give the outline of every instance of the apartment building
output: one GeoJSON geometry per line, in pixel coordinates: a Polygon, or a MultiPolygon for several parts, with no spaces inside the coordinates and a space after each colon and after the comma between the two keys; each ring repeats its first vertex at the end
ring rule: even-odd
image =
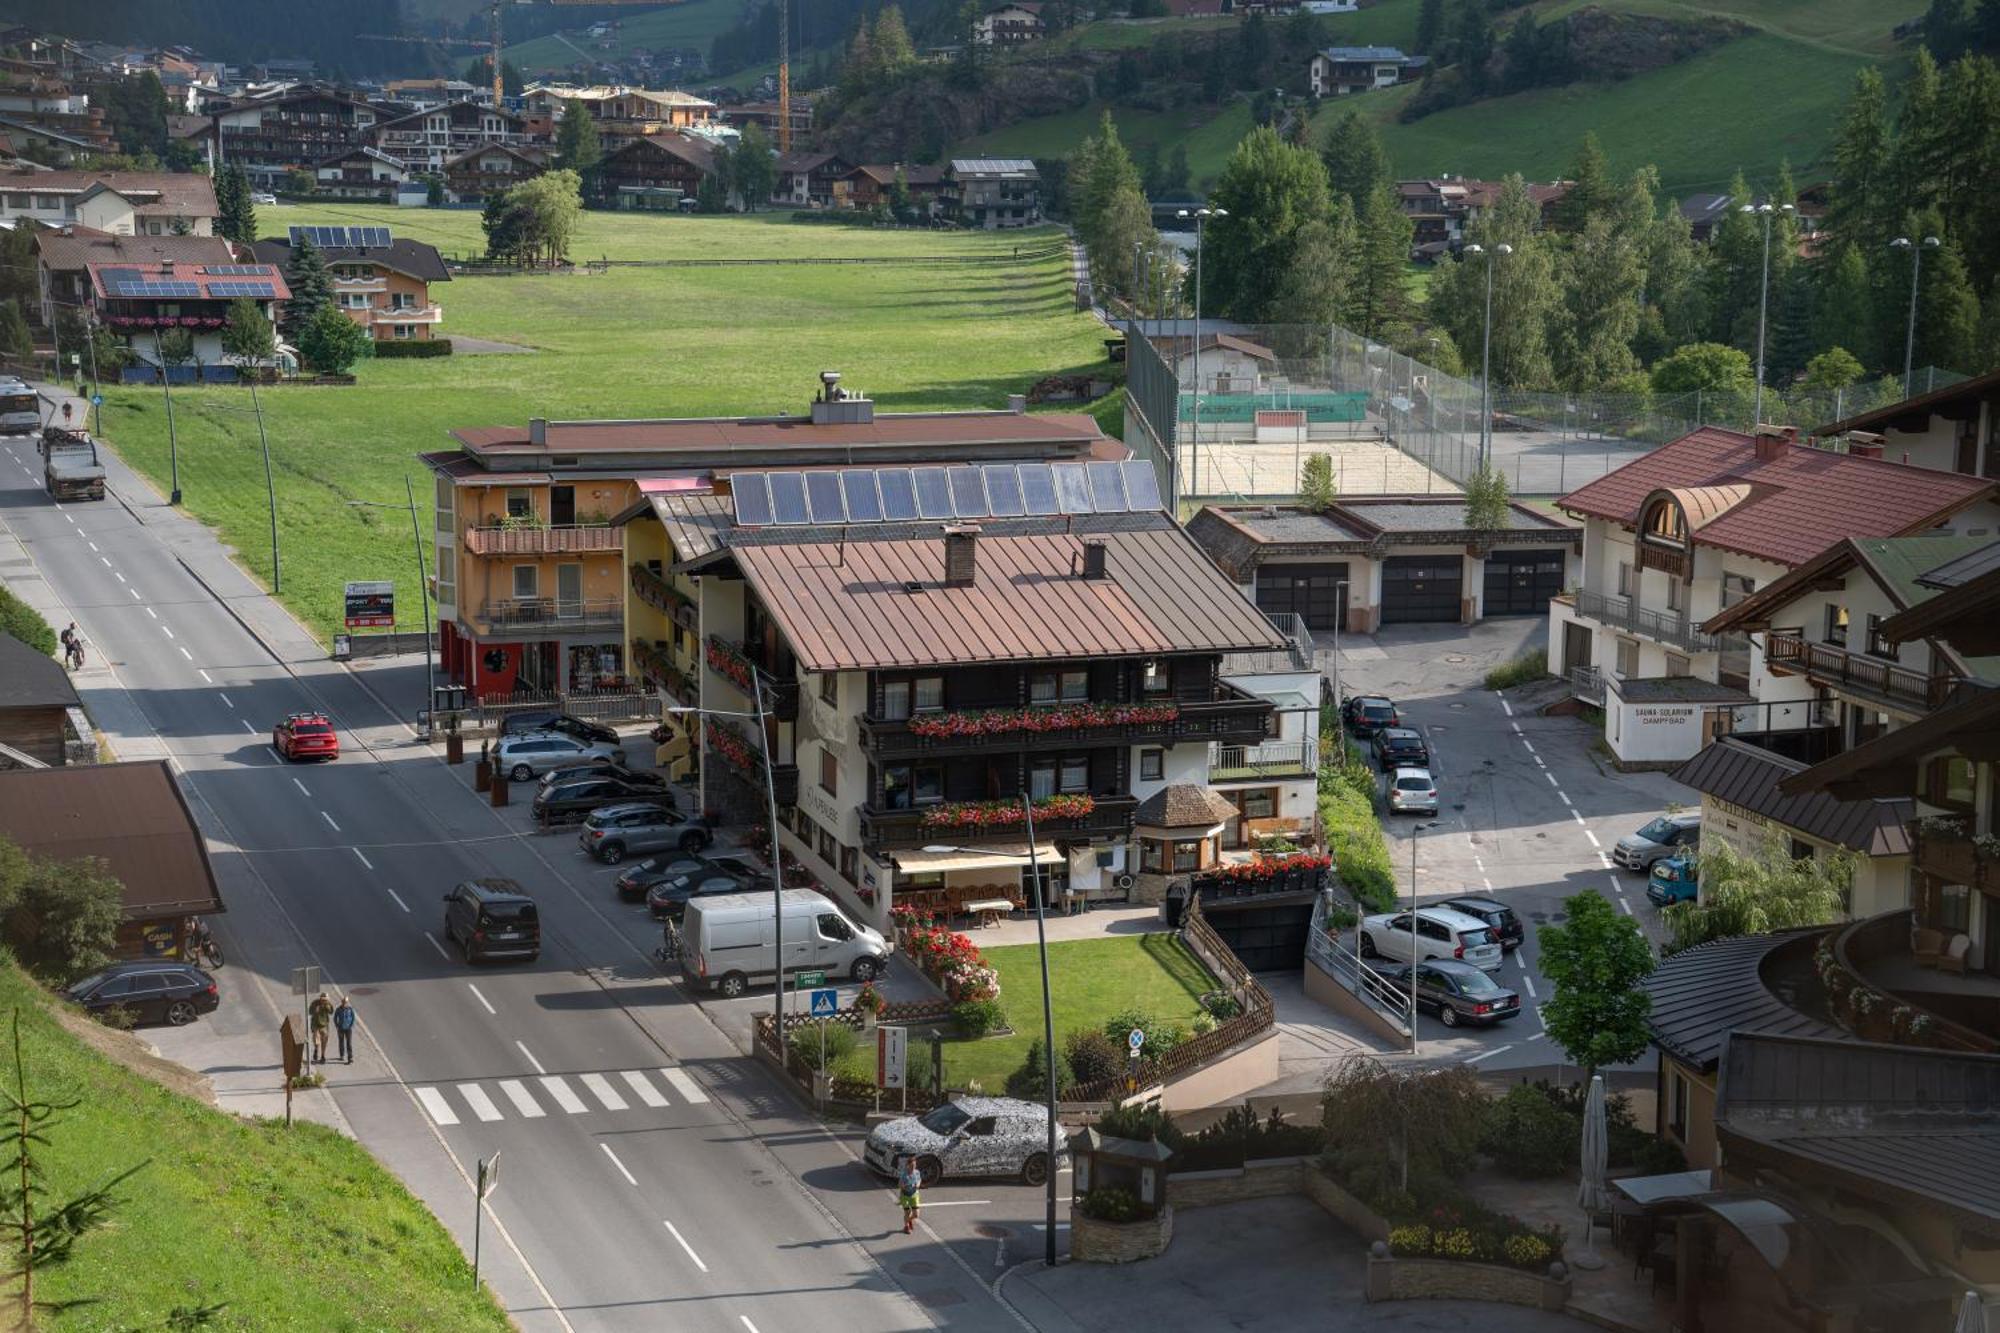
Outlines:
{"type": "Polygon", "coordinates": [[[466,99],[377,122],[373,134],[373,146],[418,174],[443,174],[447,163],[470,151],[490,145],[522,145],[528,142],[525,117],[506,110],[466,99]]]}
{"type": "Polygon", "coordinates": [[[1045,38],[1048,28],[1041,14],[1042,5],[1036,0],[1009,0],[1009,2],[989,7],[982,12],[974,22],[974,40],[979,44],[1006,48],[1017,47],[1045,38]]]}
{"type": "Polygon", "coordinates": [[[0,175],[0,223],[10,226],[27,220],[53,227],[75,224],[101,232],[125,235],[182,235],[211,236],[218,211],[211,182],[206,176],[190,173],[42,170],[26,167],[0,175]]]}
{"type": "Polygon", "coordinates": [[[716,118],[716,103],[678,90],[656,90],[617,85],[579,86],[538,82],[527,86],[521,101],[526,112],[559,120],[571,101],[579,102],[597,122],[601,141],[607,154],[637,139],[671,130],[684,130],[707,125],[716,118]]]}
{"type": "Polygon", "coordinates": [[[274,265],[237,263],[187,264],[168,259],[153,264],[87,262],[90,308],[96,321],[124,339],[135,363],[125,369],[126,378],[151,378],[166,360],[160,336],[170,330],[191,335],[193,357],[190,366],[164,366],[169,375],[202,376],[208,367],[231,367],[221,338],[231,308],[238,300],[250,300],[264,318],[274,323],[277,308],[290,294],[281,270],[274,265]]]}
{"type": "Polygon", "coordinates": [[[954,159],[949,163],[941,196],[948,214],[965,226],[977,229],[994,229],[1036,225],[1041,219],[1041,177],[1033,162],[1027,159],[954,159]]]}
{"type": "Polygon", "coordinates": [[[490,196],[504,191],[547,170],[548,155],[543,149],[529,146],[483,144],[446,160],[443,168],[447,197],[455,203],[482,203],[490,196]]]}
{"type": "Polygon", "coordinates": [[[140,266],[155,265],[169,261],[190,266],[231,264],[235,257],[231,245],[220,237],[120,235],[75,225],[58,229],[37,231],[35,237],[41,325],[50,328],[59,308],[81,309],[91,302],[92,296],[90,265],[140,266]]]}
{"type": "Polygon", "coordinates": [[[410,168],[402,161],[374,147],[361,146],[316,164],[314,170],[318,193],[326,196],[394,203],[403,186],[413,178],[410,168]]]}
{"type": "Polygon", "coordinates": [[[290,168],[305,169],[372,143],[376,126],[386,115],[381,109],[346,92],[322,84],[297,85],[268,96],[230,103],[209,113],[210,135],[217,165],[241,165],[259,184],[276,184],[290,168]]]}
{"type": "MultiPolygon", "coordinates": [[[[450,281],[450,274],[436,248],[428,243],[391,236],[387,245],[331,245],[320,247],[338,306],[377,341],[425,341],[437,336],[443,311],[430,292],[430,284],[450,281]]],[[[294,228],[290,240],[260,240],[250,247],[256,258],[284,270],[288,266],[299,229],[294,228]]],[[[351,235],[364,229],[344,229],[351,235]]]]}

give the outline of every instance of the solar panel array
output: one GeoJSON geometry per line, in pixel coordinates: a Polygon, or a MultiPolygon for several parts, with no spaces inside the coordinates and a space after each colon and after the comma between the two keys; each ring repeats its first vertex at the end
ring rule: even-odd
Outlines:
{"type": "Polygon", "coordinates": [[[204,266],[201,271],[209,276],[238,277],[266,277],[271,269],[267,265],[248,265],[224,264],[204,266]]]}
{"type": "Polygon", "coordinates": [[[276,298],[275,284],[269,281],[231,281],[212,281],[207,288],[211,296],[219,298],[276,298]]]}
{"type": "Polygon", "coordinates": [[[319,248],[385,248],[391,245],[390,228],[373,226],[340,226],[294,225],[289,228],[291,244],[297,245],[303,236],[319,248]]]}
{"type": "Polygon", "coordinates": [[[198,282],[175,279],[151,279],[141,276],[122,276],[114,280],[106,274],[105,286],[108,295],[115,298],[143,299],[199,298],[202,288],[198,282]]]}
{"type": "Polygon", "coordinates": [[[1155,473],[1150,463],[1128,462],[1009,464],[736,473],[730,479],[736,522],[741,526],[891,523],[1159,511],[1163,507],[1155,473]]]}

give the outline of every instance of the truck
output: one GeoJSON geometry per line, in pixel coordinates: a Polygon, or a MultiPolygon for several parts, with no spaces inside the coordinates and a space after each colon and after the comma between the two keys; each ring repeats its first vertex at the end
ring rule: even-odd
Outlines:
{"type": "Polygon", "coordinates": [[[32,435],[42,425],[41,402],[33,388],[19,378],[11,376],[0,376],[0,434],[13,435],[32,435]]]}
{"type": "Polygon", "coordinates": [[[43,429],[41,450],[45,460],[45,485],[50,496],[56,500],[104,499],[105,493],[105,471],[99,460],[94,440],[86,432],[51,426],[43,429]]]}

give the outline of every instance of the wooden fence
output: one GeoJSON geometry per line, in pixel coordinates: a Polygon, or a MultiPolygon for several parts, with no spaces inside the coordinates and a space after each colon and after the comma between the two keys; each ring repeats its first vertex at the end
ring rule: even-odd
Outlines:
{"type": "MultiPolygon", "coordinates": [[[[784,1039],[779,1038],[777,1022],[772,1014],[758,1014],[753,1023],[753,1041],[808,1097],[814,1093],[814,1070],[791,1050],[789,1037],[825,1022],[862,1032],[865,1028],[862,1012],[849,1007],[823,1019],[801,1014],[786,1014],[783,1019],[784,1039]]],[[[911,1003],[889,1003],[878,1018],[879,1026],[929,1027],[951,1022],[951,1004],[942,1000],[911,1003]]],[[[916,1070],[906,1064],[906,1087],[892,1093],[897,1106],[919,1115],[950,1098],[951,1090],[934,1091],[917,1083],[916,1070]]],[[[831,1082],[828,1100],[863,1109],[873,1108],[881,1091],[872,1082],[835,1074],[831,1082]]]]}

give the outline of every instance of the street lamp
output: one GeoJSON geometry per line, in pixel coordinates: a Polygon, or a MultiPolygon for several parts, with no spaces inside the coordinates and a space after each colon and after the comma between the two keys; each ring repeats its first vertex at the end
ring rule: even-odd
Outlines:
{"type": "Polygon", "coordinates": [[[164,356],[160,334],[156,327],[153,334],[156,352],[156,360],[161,379],[170,441],[170,474],[171,480],[170,505],[179,505],[183,499],[178,476],[177,436],[170,392],[168,369],[164,356]]]}
{"type": "Polygon", "coordinates": [[[1760,284],[1759,318],[1757,340],[1755,404],[1753,411],[1753,428],[1762,423],[1763,418],[1761,409],[1765,378],[1765,356],[1771,229],[1773,216],[1780,214],[1794,214],[1796,210],[1793,204],[1774,205],[1767,202],[1759,204],[1745,204],[1740,206],[1740,212],[1749,215],[1761,215],[1763,223],[1762,272],[1760,284]]]}
{"type": "Polygon", "coordinates": [[[1411,874],[1408,915],[1410,925],[1409,1018],[1412,1056],[1418,1053],[1418,1019],[1416,977],[1419,958],[1417,947],[1417,872],[1418,834],[1439,824],[1442,820],[1432,820],[1411,826],[1411,874]]]}
{"type": "MultiPolygon", "coordinates": [[[[1034,884],[1035,914],[1043,991],[1045,1066],[1045,1096],[1047,1105],[1045,1259],[1048,1268],[1057,1265],[1056,1233],[1057,1229],[1057,1099],[1051,989],[1045,927],[1046,896],[1039,871],[1039,860],[1036,848],[1032,802],[1025,790],[1021,797],[1026,823],[1028,853],[1026,858],[1034,884]]],[[[946,845],[924,846],[924,852],[935,854],[981,851],[977,849],[946,845]]]]}
{"type": "MultiPolygon", "coordinates": [[[[98,370],[92,307],[82,302],[69,302],[50,298],[51,305],[77,309],[80,313],[80,321],[83,329],[85,346],[89,357],[90,375],[93,387],[92,398],[99,401],[85,403],[86,411],[94,417],[91,433],[101,435],[101,381],[98,370]]],[[[56,369],[58,381],[64,376],[59,357],[56,369]]],[[[51,319],[52,329],[56,321],[51,319]]]]}
{"type": "Polygon", "coordinates": [[[1480,442],[1478,460],[1482,472],[1486,465],[1490,443],[1491,409],[1490,380],[1490,352],[1494,271],[1494,259],[1511,255],[1513,247],[1505,243],[1497,244],[1489,251],[1474,242],[1463,247],[1465,253],[1487,256],[1486,270],[1482,359],[1480,442]]]}
{"type": "Polygon", "coordinates": [[[425,715],[425,736],[431,733],[431,719],[436,707],[436,687],[432,644],[434,639],[422,537],[412,483],[406,473],[406,504],[400,507],[389,503],[360,500],[350,500],[346,502],[349,507],[368,507],[407,511],[411,518],[414,543],[419,571],[418,587],[422,598],[428,699],[425,715]]]}
{"type": "Polygon", "coordinates": [[[1914,343],[1917,315],[1917,305],[1922,253],[1927,250],[1936,250],[1942,245],[1939,237],[1932,235],[1923,238],[1919,245],[1907,237],[1898,237],[1889,242],[1890,248],[1910,251],[1912,259],[1912,272],[1906,343],[1904,386],[1905,398],[1911,397],[1912,391],[1914,343]]]}
{"type": "Polygon", "coordinates": [[[1193,218],[1196,226],[1193,345],[1194,371],[1193,418],[1193,434],[1190,444],[1190,486],[1198,492],[1199,486],[1198,477],[1202,386],[1200,372],[1200,336],[1202,285],[1202,256],[1205,222],[1211,218],[1228,217],[1227,209],[1203,207],[1194,210],[1180,209],[1176,216],[1182,219],[1193,218]]]}
{"type": "Polygon", "coordinates": [[[751,695],[757,706],[754,712],[732,711],[685,705],[662,705],[665,713],[746,719],[754,722],[763,759],[769,827],[774,909],[773,947],[777,971],[774,998],[774,1036],[782,1051],[785,1042],[784,1011],[785,970],[783,936],[783,872],[775,794],[774,755],[767,725],[769,717],[762,674],[757,665],[751,662],[751,695]]]}

